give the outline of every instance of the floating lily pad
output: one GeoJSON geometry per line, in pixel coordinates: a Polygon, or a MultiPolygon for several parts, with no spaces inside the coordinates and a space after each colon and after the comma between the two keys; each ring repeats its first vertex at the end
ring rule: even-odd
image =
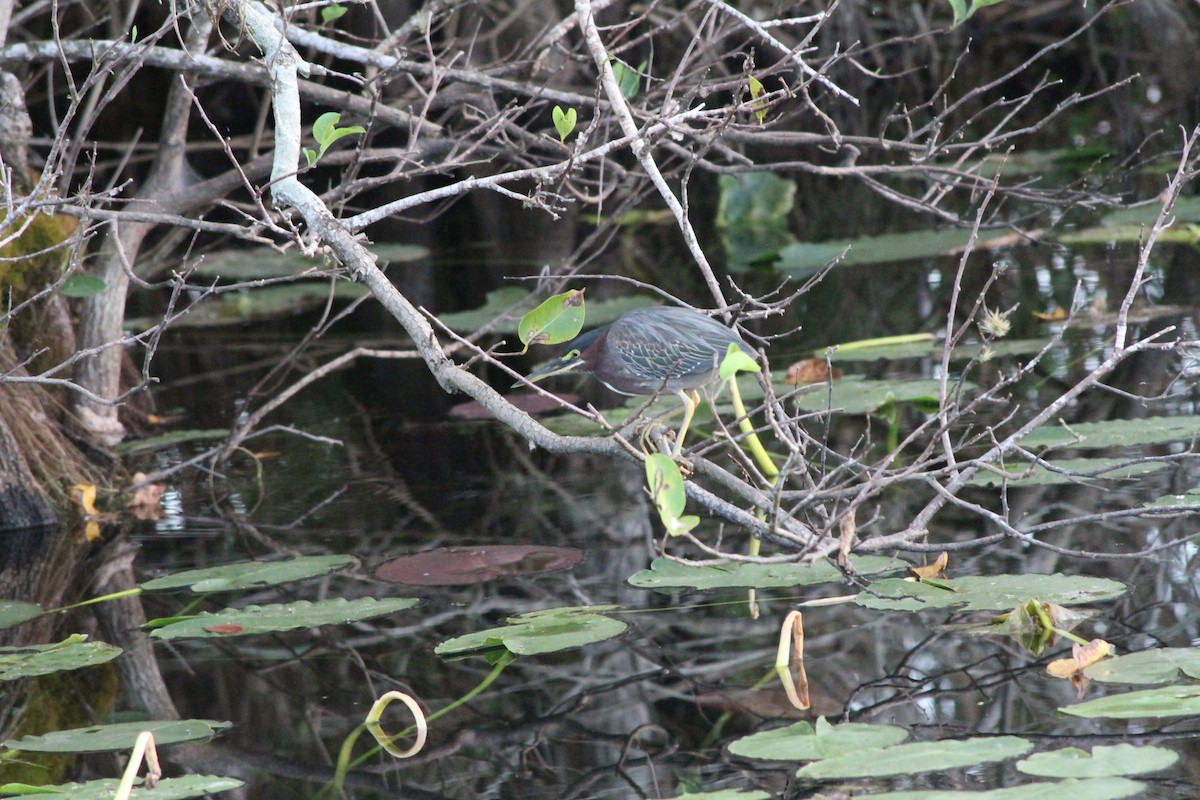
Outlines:
{"type": "Polygon", "coordinates": [[[221,441],[230,435],[229,429],[209,429],[207,430],[188,430],[174,431],[157,436],[126,441],[118,445],[116,449],[118,453],[126,456],[151,452],[177,445],[197,441],[221,441]]]}
{"type": "Polygon", "coordinates": [[[1120,744],[1113,746],[1096,746],[1091,753],[1078,748],[1066,748],[1055,751],[1036,753],[1016,763],[1017,769],[1026,774],[1040,777],[1073,778],[1111,777],[1140,774],[1162,770],[1172,766],[1178,759],[1178,754],[1169,749],[1152,746],[1136,746],[1128,744],[1120,744]]]}
{"type": "Polygon", "coordinates": [[[814,762],[803,767],[797,773],[797,777],[812,780],[844,779],[896,775],[907,775],[920,772],[939,771],[999,761],[1021,755],[1033,748],[1032,742],[1011,735],[963,740],[949,740],[903,744],[885,748],[854,751],[814,762]]]}
{"type": "Polygon", "coordinates": [[[159,639],[224,637],[275,632],[356,621],[393,613],[412,607],[419,601],[414,598],[387,598],[379,599],[367,597],[350,600],[335,598],[318,602],[298,601],[293,603],[262,606],[249,606],[243,609],[230,609],[217,613],[205,613],[156,628],[149,635],[159,639]]]}
{"type": "MultiPolygon", "coordinates": [[[[243,291],[228,292],[207,300],[191,308],[188,313],[177,318],[171,322],[173,328],[205,328],[226,326],[290,316],[306,310],[318,308],[328,300],[331,290],[328,279],[319,281],[306,280],[243,291]]],[[[365,286],[346,280],[337,280],[332,289],[334,297],[344,300],[356,299],[368,295],[369,291],[365,286]]]]}
{"type": "Polygon", "coordinates": [[[1183,494],[1173,494],[1161,496],[1151,501],[1145,503],[1144,506],[1152,510],[1157,507],[1194,506],[1200,506],[1200,489],[1191,489],[1183,494]]]}
{"type": "MultiPolygon", "coordinates": [[[[813,351],[814,357],[823,359],[828,355],[833,362],[839,363],[884,360],[899,360],[913,358],[940,358],[944,347],[943,342],[925,341],[912,341],[850,349],[836,348],[831,352],[827,346],[813,351]]],[[[1046,346],[1046,339],[1016,339],[993,342],[985,348],[995,357],[1032,354],[1038,352],[1046,346]]],[[[951,359],[956,362],[977,357],[985,350],[984,345],[960,345],[951,351],[951,359]]]]}
{"type": "MultiPolygon", "coordinates": [[[[806,565],[792,563],[782,564],[762,564],[734,563],[718,566],[691,566],[663,558],[656,558],[648,570],[639,571],[629,578],[629,583],[635,587],[660,589],[689,588],[706,590],[724,588],[779,588],[843,582],[846,578],[838,568],[824,561],[806,565]]],[[[855,556],[850,561],[855,573],[861,575],[869,575],[900,569],[904,564],[898,560],[880,556],[855,556]]]]}
{"type": "MultiPolygon", "coordinates": [[[[522,315],[537,304],[537,299],[527,290],[517,287],[505,287],[488,293],[485,305],[470,310],[439,315],[439,320],[446,326],[459,333],[471,333],[491,323],[502,313],[509,312],[510,316],[491,329],[499,335],[517,335],[519,321],[522,315]]],[[[627,311],[656,304],[655,299],[647,296],[633,296],[588,302],[586,325],[593,326],[608,324],[627,311]]]]}
{"type": "Polygon", "coordinates": [[[753,734],[739,738],[729,745],[729,752],[735,755],[755,759],[796,761],[822,759],[892,746],[902,742],[908,735],[907,729],[897,726],[857,723],[830,724],[822,717],[817,720],[816,728],[804,721],[782,728],[753,734]]]}
{"type": "Polygon", "coordinates": [[[1138,684],[1159,684],[1172,682],[1180,679],[1180,673],[1189,678],[1200,679],[1200,647],[1187,648],[1160,648],[1122,655],[1102,661],[1087,668],[1084,673],[1088,678],[1107,683],[1138,684]]]}
{"type": "Polygon", "coordinates": [[[443,642],[435,648],[435,654],[452,655],[480,649],[502,647],[518,655],[535,655],[580,647],[615,637],[623,633],[627,626],[622,622],[595,612],[599,610],[612,610],[612,606],[598,607],[579,607],[551,609],[524,614],[510,619],[508,625],[465,635],[443,642]]]}
{"type": "Polygon", "coordinates": [[[940,382],[935,380],[870,380],[855,376],[847,376],[828,385],[817,385],[815,389],[798,395],[793,400],[801,410],[816,412],[830,410],[850,414],[869,414],[890,403],[895,403],[932,400],[936,404],[940,389],[940,382]]]}
{"type": "MultiPolygon", "coordinates": [[[[136,788],[131,796],[140,800],[184,800],[188,798],[203,797],[244,786],[242,781],[232,778],[204,775],[188,775],[180,777],[160,779],[152,790],[136,784],[136,788]]],[[[112,800],[120,783],[119,779],[111,778],[91,781],[84,783],[72,783],[47,786],[30,786],[23,784],[0,784],[0,795],[27,796],[31,795],[51,798],[68,796],[72,800],[112,800]]]]}
{"type": "MultiPolygon", "coordinates": [[[[849,239],[795,244],[784,248],[775,267],[778,271],[800,276],[812,274],[845,253],[838,266],[848,266],[886,263],[891,264],[905,260],[950,254],[963,249],[971,238],[971,231],[963,228],[936,231],[928,230],[860,237],[849,239]]],[[[980,231],[976,244],[981,246],[991,241],[1010,237],[1010,231],[980,231]]]]}
{"type": "Polygon", "coordinates": [[[380,565],[374,574],[381,580],[415,585],[466,585],[482,583],[504,577],[530,575],[568,569],[582,561],[583,552],[577,548],[536,545],[490,545],[477,547],[446,547],[397,558],[380,565]]]}
{"type": "Polygon", "coordinates": [[[219,731],[231,727],[229,722],[196,719],[180,720],[141,721],[92,726],[53,732],[41,735],[32,735],[4,742],[5,747],[28,752],[79,753],[131,750],[142,731],[151,731],[157,747],[169,744],[209,739],[219,731]]]}
{"type": "Polygon", "coordinates": [[[1126,479],[1159,471],[1168,465],[1163,462],[1128,463],[1128,458],[1081,458],[1055,460],[1050,462],[1054,469],[1022,462],[1005,464],[1005,477],[990,471],[981,472],[973,477],[969,483],[979,486],[998,486],[1002,483],[1013,486],[1051,485],[1073,483],[1102,485],[1104,481],[1126,479]]]}
{"type": "MultiPolygon", "coordinates": [[[[207,254],[190,267],[194,275],[207,278],[235,281],[257,280],[290,276],[329,269],[329,265],[323,261],[296,251],[283,253],[263,247],[235,248],[207,254]]],[[[391,244],[373,244],[370,249],[381,263],[394,263],[414,261],[429,255],[427,248],[417,245],[395,243],[391,244]]]]}
{"type": "Polygon", "coordinates": [[[1035,783],[985,791],[925,790],[889,792],[869,795],[870,800],[1115,800],[1140,794],[1146,786],[1142,783],[1123,778],[1115,777],[1035,783]]]}
{"type": "Polygon", "coordinates": [[[210,568],[185,571],[161,577],[141,584],[142,589],[150,591],[188,587],[196,593],[224,591],[267,586],[296,581],[335,571],[357,563],[357,559],[347,555],[324,555],[299,557],[283,561],[254,561],[233,563],[210,568]]]}
{"type": "Polygon", "coordinates": [[[727,789],[708,792],[690,792],[674,797],[669,800],[770,800],[771,795],[765,792],[760,791],[736,789],[727,789]]]}
{"type": "Polygon", "coordinates": [[[112,660],[123,652],[121,648],[104,642],[87,642],[85,636],[76,634],[61,642],[54,644],[0,647],[0,680],[11,680],[79,669],[112,660]]]}
{"type": "Polygon", "coordinates": [[[1002,611],[1013,609],[1031,599],[1061,605],[1075,605],[1101,602],[1121,596],[1127,589],[1123,583],[1108,579],[1057,574],[1049,575],[1035,574],[1017,575],[971,576],[937,581],[937,585],[901,579],[886,579],[872,584],[856,597],[856,603],[867,608],[909,611],[962,605],[967,610],[983,610],[1002,611]]]}
{"type": "Polygon", "coordinates": [[[0,628],[11,627],[43,614],[43,609],[37,604],[13,600],[0,601],[0,628]]]}
{"type": "Polygon", "coordinates": [[[1137,419],[1122,419],[1066,425],[1045,426],[1034,431],[1022,441],[1022,445],[1030,449],[1052,447],[1086,448],[1128,447],[1177,442],[1189,442],[1200,436],[1200,416],[1189,415],[1173,417],[1153,417],[1137,419]]]}
{"type": "Polygon", "coordinates": [[[1184,685],[1129,692],[1095,699],[1058,710],[1072,715],[1090,718],[1107,718],[1126,719],[1148,717],[1200,716],[1200,685],[1184,685]]]}

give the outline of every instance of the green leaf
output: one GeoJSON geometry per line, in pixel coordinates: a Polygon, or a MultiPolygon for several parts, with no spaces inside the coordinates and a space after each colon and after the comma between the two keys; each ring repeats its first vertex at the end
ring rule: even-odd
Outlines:
{"type": "Polygon", "coordinates": [[[84,298],[98,294],[104,290],[106,286],[105,281],[97,276],[84,274],[77,274],[69,277],[64,281],[60,288],[61,293],[65,296],[75,298],[84,298]]]}
{"type": "MultiPolygon", "coordinates": [[[[320,270],[327,270],[328,264],[321,259],[293,250],[281,252],[265,247],[229,248],[209,253],[189,265],[190,273],[195,276],[226,281],[251,281],[263,279],[293,277],[305,278],[320,270]]],[[[400,243],[377,243],[370,246],[370,251],[379,261],[391,264],[414,261],[428,257],[429,249],[419,245],[400,243]]],[[[327,286],[328,275],[315,276],[322,286],[327,286]]]]}
{"type": "Polygon", "coordinates": [[[909,735],[903,727],[858,723],[829,724],[823,717],[818,719],[815,731],[808,722],[800,722],[787,727],[741,737],[729,745],[729,752],[738,756],[755,759],[792,761],[821,759],[891,746],[901,742],[909,735]]]}
{"type": "MultiPolygon", "coordinates": [[[[972,236],[969,229],[952,228],[943,230],[926,230],[859,237],[852,239],[797,243],[780,251],[780,260],[775,266],[778,271],[797,276],[813,274],[844,254],[837,266],[884,264],[890,265],[901,261],[953,253],[964,248],[972,236]]],[[[989,241],[1011,235],[1007,230],[980,231],[977,240],[977,247],[982,248],[989,241]]]]}
{"type": "Polygon", "coordinates": [[[1041,782],[985,791],[925,790],[888,792],[869,795],[870,800],[1117,800],[1139,794],[1145,789],[1144,784],[1123,778],[1096,778],[1083,780],[1066,780],[1058,782],[1041,782]]]}
{"type": "Polygon", "coordinates": [[[675,536],[689,531],[699,524],[699,518],[693,515],[681,516],[686,506],[686,493],[682,476],[677,465],[669,455],[657,453],[647,457],[645,464],[647,483],[653,501],[658,509],[661,519],[669,534],[675,536]]]}
{"type": "Polygon", "coordinates": [[[68,671],[103,663],[114,659],[123,652],[121,648],[104,642],[86,642],[84,636],[78,634],[56,644],[0,647],[0,680],[11,680],[68,671]]]}
{"type": "Polygon", "coordinates": [[[318,157],[317,152],[307,147],[301,149],[308,166],[311,167],[317,163],[318,157]]]}
{"type": "Polygon", "coordinates": [[[637,95],[640,87],[640,78],[648,63],[644,61],[635,69],[619,59],[612,57],[611,62],[613,72],[623,97],[630,100],[637,95]]]}
{"type": "MultiPolygon", "coordinates": [[[[642,570],[627,580],[634,587],[660,589],[691,588],[703,590],[733,588],[782,588],[844,582],[847,578],[838,568],[825,561],[806,565],[791,563],[767,564],[734,563],[718,566],[691,566],[663,558],[656,558],[648,570],[642,570]]],[[[854,574],[867,575],[900,569],[905,565],[901,561],[881,556],[851,556],[850,561],[854,574]]]]}
{"type": "Polygon", "coordinates": [[[1130,463],[1130,458],[1113,457],[1109,458],[1082,458],[1049,460],[1050,467],[1026,462],[1011,462],[1004,465],[1003,474],[990,471],[980,472],[969,481],[970,485],[994,487],[1004,484],[1011,486],[1037,486],[1067,484],[1089,484],[1112,480],[1126,480],[1165,469],[1169,465],[1164,462],[1148,462],[1130,463]]]}
{"type": "Polygon", "coordinates": [[[325,555],[300,557],[283,561],[265,562],[238,562],[210,568],[186,571],[165,576],[141,584],[142,589],[149,591],[177,588],[190,586],[192,591],[198,593],[224,591],[267,586],[301,580],[339,570],[358,563],[354,557],[346,555],[325,555]]]}
{"type": "Polygon", "coordinates": [[[1170,749],[1152,746],[1136,746],[1128,744],[1119,744],[1114,746],[1096,746],[1090,754],[1082,749],[1072,747],[1048,752],[1036,753],[1016,763],[1017,769],[1023,773],[1039,777],[1074,778],[1109,777],[1140,774],[1166,769],[1176,763],[1179,755],[1170,749]]]}
{"type": "Polygon", "coordinates": [[[158,436],[124,441],[116,447],[117,452],[123,455],[136,455],[151,452],[185,443],[200,441],[221,441],[230,435],[229,429],[193,430],[189,429],[169,432],[158,436]]]}
{"type": "MultiPolygon", "coordinates": [[[[240,780],[224,777],[194,774],[175,778],[161,778],[153,790],[139,785],[131,795],[138,800],[185,800],[189,798],[204,797],[237,788],[245,784],[240,780]]],[[[92,780],[85,783],[72,783],[47,786],[28,786],[24,784],[0,784],[0,794],[21,796],[38,795],[53,797],[68,797],[72,800],[112,800],[120,783],[118,778],[92,780]]]]}
{"type": "Polygon", "coordinates": [[[215,614],[205,613],[152,630],[150,636],[160,639],[226,637],[274,632],[361,620],[394,613],[415,606],[419,600],[412,598],[387,598],[379,599],[367,597],[353,600],[335,598],[317,602],[299,601],[288,604],[275,604],[263,606],[249,606],[244,609],[229,609],[215,614]]]}
{"type": "Polygon", "coordinates": [[[525,347],[521,352],[526,352],[530,345],[556,344],[573,340],[582,328],[585,316],[584,290],[571,290],[551,297],[523,316],[518,325],[518,337],[525,347]]]}
{"type": "Polygon", "coordinates": [[[1155,684],[1172,682],[1179,679],[1180,673],[1189,678],[1200,680],[1200,647],[1186,648],[1160,648],[1123,655],[1104,660],[1085,669],[1085,676],[1098,682],[1129,684],[1155,684]]]}
{"type": "Polygon", "coordinates": [[[562,108],[556,105],[552,110],[552,120],[555,128],[560,137],[560,142],[565,143],[565,140],[575,128],[577,119],[577,112],[573,107],[564,112],[562,108]]]}
{"type": "Polygon", "coordinates": [[[824,384],[817,385],[817,389],[799,395],[795,401],[802,410],[817,412],[829,410],[850,414],[871,414],[889,404],[925,399],[939,394],[940,384],[935,380],[869,380],[855,376],[848,376],[833,382],[832,386],[824,384]]]}
{"type": "Polygon", "coordinates": [[[612,606],[597,607],[574,607],[551,609],[520,615],[508,620],[508,625],[465,635],[442,642],[434,649],[438,655],[453,655],[480,649],[502,646],[516,655],[535,655],[580,647],[620,635],[628,627],[622,622],[594,612],[598,610],[612,610],[612,606]]]}
{"type": "Polygon", "coordinates": [[[337,4],[333,4],[321,8],[321,24],[326,25],[330,24],[345,15],[348,11],[347,7],[337,4]]]}
{"type": "MultiPolygon", "coordinates": [[[[764,86],[759,80],[752,75],[748,75],[748,82],[749,89],[752,100],[757,100],[764,92],[764,86]]],[[[763,124],[768,113],[768,105],[764,102],[751,107],[755,114],[760,125],[763,124]]]]}
{"type": "Polygon", "coordinates": [[[1041,602],[1062,605],[1075,605],[1101,602],[1119,597],[1127,591],[1126,585],[1113,580],[1080,576],[1068,576],[1056,573],[1051,575],[1035,574],[983,576],[969,576],[939,581],[938,585],[895,578],[887,579],[872,584],[856,597],[855,603],[863,607],[886,610],[916,610],[942,608],[961,605],[967,610],[1008,611],[1033,598],[1041,602]]]}
{"type": "Polygon", "coordinates": [[[896,775],[908,775],[919,772],[940,771],[1008,759],[1028,752],[1034,746],[1029,741],[1012,735],[961,740],[949,740],[903,744],[881,749],[860,750],[835,756],[808,764],[797,772],[797,777],[812,780],[844,779],[896,775]]]}
{"type": "Polygon", "coordinates": [[[1058,709],[1065,713],[1081,717],[1127,719],[1149,717],[1200,716],[1200,685],[1183,685],[1136,691],[1099,698],[1072,706],[1058,709]]]}
{"type": "Polygon", "coordinates": [[[16,625],[41,615],[44,611],[39,605],[22,601],[10,600],[0,601],[0,629],[16,625]]]}
{"type": "Polygon", "coordinates": [[[747,372],[754,373],[761,372],[761,366],[735,343],[730,343],[719,367],[719,376],[721,381],[726,381],[739,372],[747,372]]]}
{"type": "Polygon", "coordinates": [[[1128,447],[1179,442],[1190,442],[1200,436],[1200,416],[1189,415],[1176,417],[1153,417],[1137,419],[1122,419],[1099,422],[1049,426],[1036,429],[1022,441],[1022,446],[1030,449],[1051,447],[1088,448],[1128,447]]]}
{"type": "Polygon", "coordinates": [[[41,735],[32,735],[4,742],[5,747],[28,752],[79,753],[129,750],[133,747],[139,734],[143,731],[153,732],[156,746],[211,738],[219,731],[230,727],[231,723],[198,719],[182,720],[141,721],[92,726],[53,732],[41,735]]]}
{"type": "MultiPolygon", "coordinates": [[[[312,128],[313,136],[320,146],[316,159],[320,158],[333,143],[346,136],[366,132],[362,126],[356,125],[340,128],[336,125],[340,119],[340,114],[336,112],[326,112],[318,117],[312,128]]],[[[315,163],[315,159],[310,159],[310,164],[315,163]]]]}

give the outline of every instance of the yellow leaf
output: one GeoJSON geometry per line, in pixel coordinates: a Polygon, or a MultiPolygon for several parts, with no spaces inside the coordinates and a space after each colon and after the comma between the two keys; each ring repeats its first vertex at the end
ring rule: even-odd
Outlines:
{"type": "Polygon", "coordinates": [[[91,484],[75,484],[72,488],[71,495],[74,500],[80,505],[85,515],[90,516],[97,516],[99,513],[94,505],[97,492],[95,485],[91,484]]]}
{"type": "Polygon", "coordinates": [[[934,563],[929,565],[909,567],[909,573],[914,577],[920,580],[934,580],[947,578],[946,569],[948,565],[948,552],[943,551],[938,557],[934,563]]]}

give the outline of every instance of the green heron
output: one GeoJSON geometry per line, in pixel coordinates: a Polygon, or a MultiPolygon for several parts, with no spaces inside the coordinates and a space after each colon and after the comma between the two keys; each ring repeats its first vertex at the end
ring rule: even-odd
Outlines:
{"type": "Polygon", "coordinates": [[[648,307],[627,312],[610,324],[582,334],[570,343],[566,353],[557,359],[536,369],[527,376],[531,382],[553,375],[574,372],[590,374],[615,392],[626,395],[651,395],[664,391],[675,393],[684,402],[685,416],[676,440],[674,456],[680,455],[684,438],[699,402],[698,388],[713,383],[730,344],[734,344],[753,359],[756,353],[735,332],[719,322],[697,311],[676,307],[648,307]]]}

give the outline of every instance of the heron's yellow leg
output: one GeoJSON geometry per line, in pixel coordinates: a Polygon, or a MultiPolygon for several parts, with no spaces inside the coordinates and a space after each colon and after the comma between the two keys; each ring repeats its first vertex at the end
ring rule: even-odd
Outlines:
{"type": "Polygon", "coordinates": [[[684,419],[677,435],[673,455],[676,460],[680,457],[685,437],[700,400],[698,391],[694,390],[689,391],[681,390],[677,394],[684,403],[684,419]]]}

